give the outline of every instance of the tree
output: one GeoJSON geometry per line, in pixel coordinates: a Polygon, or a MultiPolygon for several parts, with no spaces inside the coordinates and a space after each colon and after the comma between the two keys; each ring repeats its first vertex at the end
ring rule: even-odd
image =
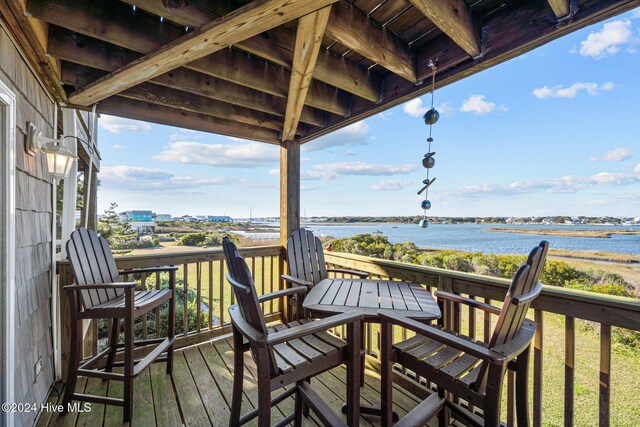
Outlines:
{"type": "Polygon", "coordinates": [[[131,229],[129,222],[119,220],[116,212],[117,204],[112,202],[109,209],[105,210],[105,213],[98,223],[97,225],[98,233],[103,237],[109,241],[110,245],[115,245],[127,242],[133,240],[137,237],[137,233],[131,229]]]}

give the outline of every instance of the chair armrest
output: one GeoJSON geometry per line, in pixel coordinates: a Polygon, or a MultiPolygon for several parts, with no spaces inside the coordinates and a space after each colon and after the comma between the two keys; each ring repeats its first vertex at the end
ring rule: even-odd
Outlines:
{"type": "Polygon", "coordinates": [[[468,298],[460,295],[447,292],[443,291],[435,291],[433,295],[439,299],[443,299],[467,305],[471,307],[480,309],[491,314],[500,315],[501,309],[486,303],[468,298]]]}
{"type": "Polygon", "coordinates": [[[257,297],[260,304],[261,303],[275,299],[307,292],[307,288],[304,286],[297,286],[295,287],[286,289],[274,292],[257,297]]]}
{"type": "Polygon", "coordinates": [[[179,267],[175,266],[165,266],[163,267],[156,267],[142,268],[134,269],[119,271],[120,275],[130,274],[149,273],[159,272],[172,271],[177,271],[179,267]]]}
{"type": "Polygon", "coordinates": [[[314,285],[312,282],[292,276],[283,274],[281,277],[285,281],[290,283],[295,286],[300,286],[311,287],[314,285]]]}
{"type": "Polygon", "coordinates": [[[104,289],[122,289],[135,288],[138,282],[117,282],[113,283],[93,284],[81,285],[73,284],[64,286],[63,289],[71,291],[87,290],[104,289]]]}
{"type": "Polygon", "coordinates": [[[486,361],[494,363],[506,363],[506,359],[504,355],[474,343],[461,338],[453,334],[443,331],[432,326],[423,324],[411,319],[395,314],[378,313],[381,321],[390,323],[394,325],[400,326],[454,348],[486,361]]]}
{"type": "Polygon", "coordinates": [[[233,325],[240,333],[244,337],[254,346],[259,339],[264,339],[265,334],[252,326],[243,318],[240,312],[238,304],[234,304],[229,307],[228,311],[230,315],[233,325]]]}
{"type": "Polygon", "coordinates": [[[297,326],[284,330],[268,334],[257,341],[256,344],[263,347],[272,346],[298,338],[304,337],[315,333],[325,331],[331,328],[352,323],[360,323],[364,318],[364,314],[359,310],[355,310],[345,313],[343,313],[319,320],[297,326]]]}
{"type": "Polygon", "coordinates": [[[337,273],[341,273],[358,276],[359,277],[363,279],[367,278],[371,275],[369,273],[352,270],[344,269],[327,269],[327,272],[337,273]]]}

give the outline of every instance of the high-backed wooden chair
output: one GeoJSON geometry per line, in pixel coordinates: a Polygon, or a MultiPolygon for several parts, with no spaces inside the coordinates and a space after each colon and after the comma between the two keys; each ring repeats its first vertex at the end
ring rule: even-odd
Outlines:
{"type": "Polygon", "coordinates": [[[343,273],[359,277],[364,279],[368,277],[369,273],[362,272],[344,269],[327,269],[322,245],[320,239],[314,235],[311,231],[302,228],[293,232],[287,243],[287,260],[290,275],[282,275],[281,278],[293,286],[305,286],[310,288],[328,277],[328,273],[343,273]]]}
{"type": "Polygon", "coordinates": [[[243,425],[257,416],[259,427],[271,426],[271,407],[295,393],[295,411],[277,425],[284,426],[293,421],[295,426],[300,426],[305,407],[310,408],[326,426],[338,426],[345,425],[340,416],[334,413],[313,389],[307,379],[347,362],[347,426],[359,426],[359,389],[361,333],[360,323],[363,318],[362,312],[355,311],[319,320],[302,319],[272,327],[266,325],[260,303],[306,292],[306,287],[296,287],[272,293],[258,297],[249,268],[233,243],[226,236],[222,242],[228,269],[227,279],[233,288],[237,303],[229,308],[233,329],[234,355],[234,375],[230,426],[243,425]],[[244,358],[242,354],[249,350],[257,364],[258,408],[240,417],[244,371],[244,358]],[[347,325],[348,343],[326,331],[341,325],[347,325]],[[289,384],[296,385],[272,399],[271,392],[289,384]]]}
{"type": "Polygon", "coordinates": [[[436,384],[438,390],[403,418],[397,425],[421,425],[437,413],[440,418],[440,425],[444,426],[448,411],[452,411],[470,425],[499,426],[502,384],[507,368],[516,372],[516,404],[518,426],[528,426],[527,393],[529,350],[537,325],[525,317],[532,302],[541,292],[542,286],[538,281],[544,265],[549,243],[543,241],[531,251],[527,260],[517,271],[507,292],[501,309],[481,302],[450,293],[439,291],[435,292],[442,311],[446,300],[467,305],[498,316],[497,323],[488,344],[438,327],[426,325],[398,316],[381,314],[382,324],[382,354],[389,356],[382,358],[383,425],[391,425],[393,364],[397,363],[436,384]],[[402,326],[418,334],[405,341],[393,344],[392,325],[402,326]],[[447,392],[484,412],[482,419],[464,408],[454,400],[445,399],[447,392]]]}
{"type": "Polygon", "coordinates": [[[72,233],[67,245],[67,255],[77,283],[63,287],[68,292],[71,310],[71,350],[63,403],[65,409],[71,400],[78,400],[124,406],[123,421],[130,421],[132,417],[133,401],[133,380],[153,361],[167,360],[167,373],[172,373],[173,363],[173,347],[175,332],[175,272],[178,267],[165,267],[118,271],[115,261],[107,241],[94,231],[81,228],[72,233]],[[109,344],[107,349],[80,365],[82,357],[82,326],[84,319],[108,319],[112,319],[109,344]],[[169,300],[168,337],[138,341],[134,339],[134,320],[169,300]],[[92,396],[75,392],[77,375],[125,382],[123,399],[110,397],[92,396]],[[140,273],[149,273],[169,271],[169,289],[135,291],[136,282],[122,282],[119,276],[140,273]],[[158,344],[151,352],[139,361],[134,361],[134,346],[139,345],[149,345],[158,344]],[[120,319],[124,319],[124,344],[119,344],[120,328],[120,319]],[[118,350],[124,352],[124,362],[115,362],[118,350]],[[113,366],[124,366],[124,373],[111,373],[113,366]],[[99,369],[100,361],[107,356],[106,367],[99,369]],[[160,358],[163,353],[167,354],[160,358]]]}

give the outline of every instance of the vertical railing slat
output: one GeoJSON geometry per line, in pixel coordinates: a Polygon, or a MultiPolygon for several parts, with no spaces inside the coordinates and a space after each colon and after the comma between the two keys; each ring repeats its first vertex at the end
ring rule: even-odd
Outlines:
{"type": "Polygon", "coordinates": [[[543,318],[543,311],[539,310],[535,310],[535,322],[537,326],[534,338],[534,362],[533,395],[533,427],[540,427],[542,424],[542,398],[543,376],[543,331],[544,327],[543,318]]]}
{"type": "Polygon", "coordinates": [[[219,311],[220,324],[221,328],[225,324],[224,319],[224,310],[225,306],[224,299],[225,278],[224,269],[224,261],[220,259],[219,264],[219,300],[220,302],[219,307],[220,313],[219,311]]]}
{"type": "Polygon", "coordinates": [[[610,380],[611,358],[611,325],[601,324],[600,349],[599,399],[599,427],[608,427],[610,424],[610,380]]]}
{"type": "MultiPolygon", "coordinates": [[[[483,315],[484,323],[483,339],[485,343],[488,343],[490,339],[491,333],[491,314],[485,311],[483,315]]],[[[489,304],[491,304],[491,299],[487,298],[484,298],[484,303],[489,304]]]]}
{"type": "MultiPolygon", "coordinates": [[[[471,339],[475,339],[476,335],[476,311],[477,310],[470,306],[468,307],[469,329],[469,336],[471,339]]],[[[475,300],[475,296],[469,295],[469,299],[475,300]]]]}
{"type": "MultiPolygon", "coordinates": [[[[159,338],[160,336],[160,306],[158,306],[155,310],[155,338],[159,338]]],[[[155,275],[155,283],[156,281],[155,288],[157,290],[159,290],[161,285],[160,280],[160,272],[156,272],[155,275]]]]}
{"type": "Polygon", "coordinates": [[[209,280],[208,303],[208,328],[212,330],[213,324],[213,268],[213,261],[208,261],[209,275],[209,280]]]}
{"type": "Polygon", "coordinates": [[[201,296],[202,284],[201,280],[202,270],[202,263],[198,262],[196,264],[196,287],[197,285],[196,294],[196,332],[200,332],[201,316],[201,296]]]}
{"type": "Polygon", "coordinates": [[[183,278],[184,282],[183,287],[183,332],[184,336],[188,336],[188,263],[183,263],[183,278]]]}
{"type": "MultiPolygon", "coordinates": [[[[142,339],[146,340],[148,331],[147,328],[148,313],[145,313],[142,317],[142,339]]],[[[146,282],[147,274],[142,272],[141,277],[141,290],[146,290],[146,282]]]]}
{"type": "Polygon", "coordinates": [[[565,319],[565,365],[564,410],[564,423],[565,427],[573,427],[574,423],[574,378],[575,356],[575,318],[567,316],[565,319]]]}

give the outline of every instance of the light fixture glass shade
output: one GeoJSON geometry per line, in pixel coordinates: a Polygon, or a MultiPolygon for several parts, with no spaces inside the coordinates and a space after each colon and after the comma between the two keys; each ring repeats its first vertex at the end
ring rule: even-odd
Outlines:
{"type": "Polygon", "coordinates": [[[46,154],[49,174],[56,179],[63,179],[69,175],[74,161],[77,157],[64,145],[60,143],[52,143],[42,147],[42,152],[46,154]]]}

